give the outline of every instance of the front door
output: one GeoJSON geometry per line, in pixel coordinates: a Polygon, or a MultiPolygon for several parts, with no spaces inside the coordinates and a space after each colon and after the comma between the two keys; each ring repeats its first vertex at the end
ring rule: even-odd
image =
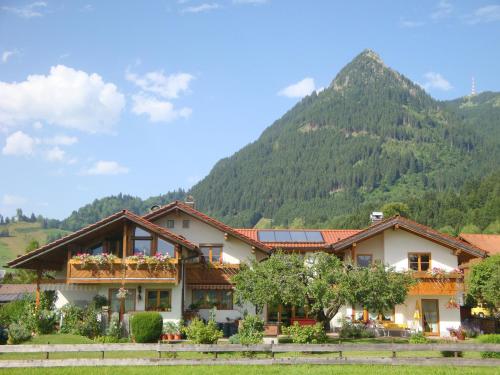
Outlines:
{"type": "Polygon", "coordinates": [[[422,299],[422,324],[423,330],[425,335],[435,336],[439,336],[439,307],[437,299],[422,299]]]}

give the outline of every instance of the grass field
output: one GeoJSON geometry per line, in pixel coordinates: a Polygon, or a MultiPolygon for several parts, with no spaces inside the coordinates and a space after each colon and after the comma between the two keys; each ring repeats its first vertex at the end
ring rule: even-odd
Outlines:
{"type": "Polygon", "coordinates": [[[183,375],[199,374],[210,375],[214,374],[221,375],[276,375],[280,374],[293,375],[334,375],[338,374],[361,375],[421,375],[428,374],[437,375],[460,374],[464,375],[475,374],[483,374],[488,375],[498,374],[499,370],[495,368],[461,367],[437,367],[433,366],[421,367],[414,366],[352,365],[323,366],[299,365],[282,366],[278,365],[266,366],[229,366],[180,366],[170,367],[166,366],[160,367],[124,367],[74,368],[45,368],[9,369],[0,370],[0,374],[19,375],[90,375],[94,374],[105,375],[164,375],[168,374],[183,375]]]}
{"type": "Polygon", "coordinates": [[[24,253],[26,247],[31,240],[37,240],[41,245],[46,244],[48,235],[59,234],[59,233],[64,234],[69,232],[58,229],[43,229],[40,223],[15,222],[2,226],[1,229],[8,229],[10,236],[8,237],[0,237],[0,269],[8,261],[13,259],[18,255],[24,253]]]}

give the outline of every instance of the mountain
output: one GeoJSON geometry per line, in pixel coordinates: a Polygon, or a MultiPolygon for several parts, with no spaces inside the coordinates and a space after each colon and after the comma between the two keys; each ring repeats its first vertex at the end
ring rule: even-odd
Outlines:
{"type": "Polygon", "coordinates": [[[491,137],[491,133],[498,134],[500,124],[497,120],[500,113],[498,106],[499,94],[483,94],[471,99],[464,98],[449,102],[439,102],[406,77],[386,66],[377,54],[370,50],[365,50],[339,72],[328,88],[319,93],[314,92],[305,98],[263,132],[259,139],[245,147],[230,157],[219,161],[207,177],[193,187],[191,191],[201,209],[233,225],[254,225],[260,218],[274,218],[273,224],[288,226],[294,218],[302,218],[308,226],[337,225],[365,225],[367,217],[351,218],[357,212],[367,212],[389,201],[407,201],[421,197],[424,192],[458,191],[466,181],[477,180],[498,168],[500,137],[491,137]]]}

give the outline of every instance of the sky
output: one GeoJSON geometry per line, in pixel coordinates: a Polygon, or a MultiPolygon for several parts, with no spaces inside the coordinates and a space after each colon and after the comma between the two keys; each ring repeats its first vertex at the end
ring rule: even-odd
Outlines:
{"type": "Polygon", "coordinates": [[[217,161],[232,154],[257,139],[263,131],[306,95],[328,86],[340,69],[367,47],[376,51],[387,64],[421,85],[435,98],[445,100],[470,94],[472,76],[478,91],[500,91],[500,2],[494,0],[474,1],[429,0],[415,1],[198,0],[142,1],[0,1],[0,186],[0,215],[14,215],[16,207],[48,217],[62,219],[81,206],[101,197],[122,192],[145,198],[180,188],[187,189],[208,174],[217,161]]]}

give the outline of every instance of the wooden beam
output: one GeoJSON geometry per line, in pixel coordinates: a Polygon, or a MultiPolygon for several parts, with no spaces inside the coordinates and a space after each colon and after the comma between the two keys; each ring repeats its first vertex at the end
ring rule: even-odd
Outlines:
{"type": "Polygon", "coordinates": [[[128,224],[126,221],[124,224],[123,230],[122,249],[122,259],[124,259],[127,257],[128,239],[128,224]]]}

